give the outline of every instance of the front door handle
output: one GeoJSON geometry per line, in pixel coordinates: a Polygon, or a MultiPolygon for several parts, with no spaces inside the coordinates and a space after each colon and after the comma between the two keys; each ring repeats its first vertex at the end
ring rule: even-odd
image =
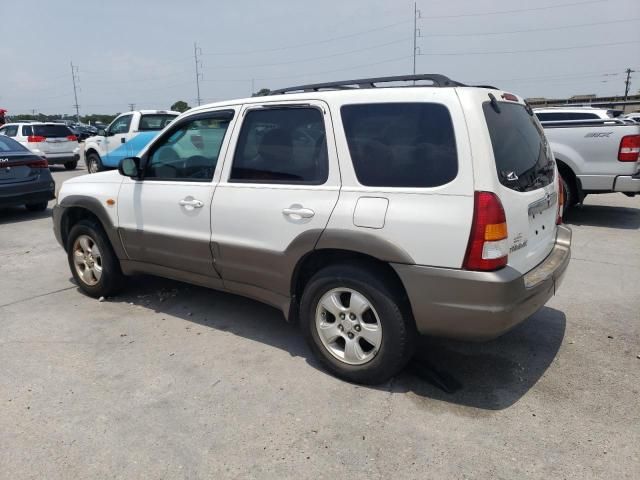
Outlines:
{"type": "Polygon", "coordinates": [[[192,210],[196,208],[201,208],[205,205],[204,204],[203,202],[193,198],[189,196],[179,201],[179,205],[183,207],[188,210],[192,210]]]}
{"type": "Polygon", "coordinates": [[[298,204],[294,204],[287,208],[284,208],[282,211],[283,214],[294,218],[298,217],[299,218],[311,218],[316,214],[313,210],[305,208],[298,204]]]}
{"type": "Polygon", "coordinates": [[[121,139],[121,143],[123,144],[127,141],[126,140],[123,136],[121,139]]]}

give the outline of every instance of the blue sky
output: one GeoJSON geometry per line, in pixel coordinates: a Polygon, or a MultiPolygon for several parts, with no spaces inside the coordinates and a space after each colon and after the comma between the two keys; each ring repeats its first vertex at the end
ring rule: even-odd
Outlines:
{"type": "MultiPolygon", "coordinates": [[[[79,101],[81,114],[121,112],[134,102],[137,108],[167,108],[179,98],[194,106],[196,96],[193,45],[196,41],[202,50],[201,96],[207,102],[251,95],[252,86],[275,88],[310,82],[411,73],[412,63],[413,1],[371,0],[275,0],[264,2],[254,0],[182,1],[113,0],[0,2],[3,36],[0,45],[0,107],[15,113],[73,113],[73,95],[70,61],[79,67],[79,101]]],[[[462,82],[490,83],[529,97],[624,93],[624,70],[629,67],[639,71],[634,76],[632,91],[640,90],[640,0],[417,0],[421,15],[417,72],[442,73],[462,82]]]]}

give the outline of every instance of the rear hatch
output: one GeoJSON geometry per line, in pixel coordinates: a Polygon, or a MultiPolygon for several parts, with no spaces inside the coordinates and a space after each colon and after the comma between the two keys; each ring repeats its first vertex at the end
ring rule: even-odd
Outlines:
{"type": "Polygon", "coordinates": [[[46,155],[53,155],[57,154],[64,155],[71,155],[78,146],[77,138],[66,125],[60,124],[35,124],[23,127],[23,131],[27,132],[29,145],[40,150],[46,155]]]}
{"type": "Polygon", "coordinates": [[[507,223],[509,252],[508,265],[525,274],[544,260],[552,250],[555,242],[559,195],[555,163],[542,128],[529,108],[519,102],[499,102],[494,99],[483,103],[483,109],[490,135],[498,178],[500,183],[497,193],[504,207],[507,223]]]}

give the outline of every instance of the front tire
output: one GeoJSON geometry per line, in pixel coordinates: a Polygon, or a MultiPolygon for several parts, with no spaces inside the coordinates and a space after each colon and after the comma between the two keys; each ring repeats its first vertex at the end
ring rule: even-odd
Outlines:
{"type": "Polygon", "coordinates": [[[72,161],[70,162],[63,163],[66,170],[73,170],[77,168],[77,161],[72,161]]]}
{"type": "Polygon", "coordinates": [[[125,279],[121,271],[119,262],[102,227],[98,223],[88,220],[81,220],[72,227],[68,237],[67,244],[68,263],[74,278],[80,288],[88,295],[95,298],[112,295],[120,289],[125,279]]]}
{"type": "Polygon", "coordinates": [[[401,371],[412,356],[416,334],[412,321],[399,304],[399,297],[390,284],[367,268],[345,265],[334,265],[322,269],[312,277],[305,288],[301,301],[300,316],[302,331],[313,353],[326,369],[338,377],[351,382],[366,384],[381,384],[401,371]]]}
{"type": "Polygon", "coordinates": [[[97,153],[92,152],[87,155],[86,159],[87,169],[90,174],[97,173],[103,170],[103,168],[100,157],[97,153]]]}

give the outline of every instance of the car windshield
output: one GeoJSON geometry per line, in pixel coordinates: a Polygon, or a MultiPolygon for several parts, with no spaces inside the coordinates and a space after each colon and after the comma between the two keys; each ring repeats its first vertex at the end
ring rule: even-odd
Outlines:
{"type": "Polygon", "coordinates": [[[40,136],[48,138],[58,138],[70,136],[71,132],[67,126],[59,124],[61,125],[33,125],[33,134],[36,136],[40,136]]]}
{"type": "Polygon", "coordinates": [[[160,130],[173,121],[176,117],[176,115],[164,114],[146,114],[141,117],[138,130],[141,131],[151,131],[160,130]]]}
{"type": "Polygon", "coordinates": [[[10,138],[0,134],[0,153],[21,153],[29,152],[29,150],[16,141],[10,138]]]}
{"type": "Polygon", "coordinates": [[[527,191],[544,187],[553,181],[554,163],[550,154],[550,150],[542,129],[536,120],[534,115],[529,113],[525,106],[517,103],[497,102],[484,102],[483,109],[490,135],[497,170],[500,182],[505,186],[517,191],[527,191]]]}

